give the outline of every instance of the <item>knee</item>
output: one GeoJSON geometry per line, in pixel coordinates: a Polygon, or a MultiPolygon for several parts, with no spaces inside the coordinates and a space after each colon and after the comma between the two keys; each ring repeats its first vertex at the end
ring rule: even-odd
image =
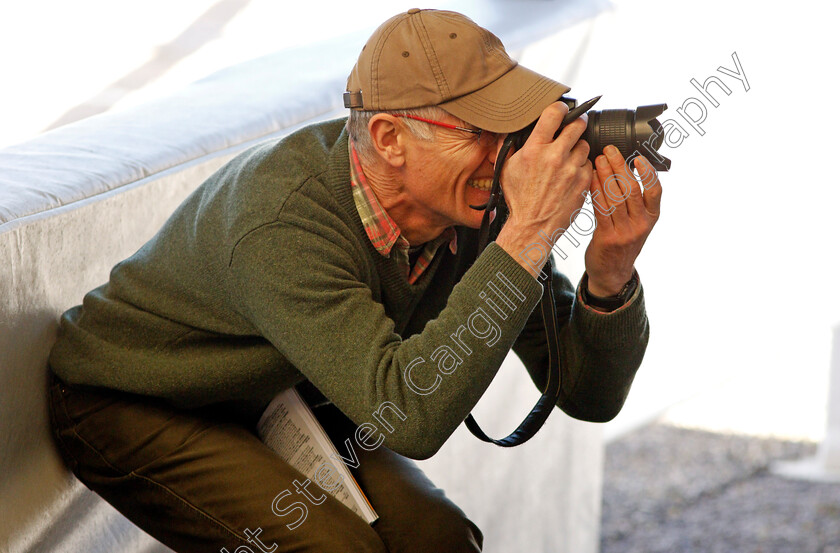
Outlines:
{"type": "Polygon", "coordinates": [[[369,535],[351,534],[336,535],[329,532],[324,532],[318,536],[310,536],[303,538],[294,536],[274,541],[269,540],[263,537],[258,541],[252,537],[241,537],[238,545],[231,545],[229,550],[222,546],[222,551],[229,551],[229,553],[263,553],[277,550],[279,544],[279,549],[283,551],[294,551],[302,553],[390,553],[372,531],[373,537],[369,535]]]}
{"type": "MultiPolygon", "coordinates": [[[[388,549],[375,531],[360,519],[356,521],[342,517],[338,517],[332,521],[325,520],[326,524],[309,525],[312,521],[307,520],[307,525],[290,531],[285,525],[269,525],[270,521],[266,521],[264,532],[262,525],[255,530],[245,529],[245,536],[239,536],[242,541],[238,547],[229,549],[229,553],[263,553],[277,550],[304,553],[389,553],[388,549]]],[[[357,517],[348,511],[347,516],[357,517]]]]}
{"type": "Polygon", "coordinates": [[[326,533],[312,541],[306,551],[310,551],[322,553],[346,553],[349,551],[361,553],[389,553],[384,544],[377,534],[369,528],[370,532],[346,532],[326,533]]]}
{"type": "Polygon", "coordinates": [[[292,543],[296,542],[297,547],[290,547],[289,550],[302,551],[309,551],[321,553],[389,553],[384,543],[373,527],[367,524],[356,515],[341,507],[334,513],[324,513],[324,516],[310,522],[314,523],[302,534],[297,534],[295,530],[291,537],[292,543]]]}
{"type": "Polygon", "coordinates": [[[417,533],[414,540],[414,546],[404,550],[413,552],[444,551],[448,553],[476,553],[481,551],[483,546],[483,534],[475,524],[458,508],[454,506],[446,505],[421,515],[416,528],[417,533]]]}

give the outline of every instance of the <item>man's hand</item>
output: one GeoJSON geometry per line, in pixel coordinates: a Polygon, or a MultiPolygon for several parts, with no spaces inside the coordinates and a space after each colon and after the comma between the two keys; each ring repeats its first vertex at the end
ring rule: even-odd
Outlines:
{"type": "Polygon", "coordinates": [[[509,217],[495,242],[500,245],[536,277],[538,270],[524,261],[519,255],[531,244],[539,240],[539,232],[550,235],[559,229],[568,228],[572,214],[583,205],[583,196],[589,185],[593,173],[592,164],[588,161],[589,145],[580,138],[586,127],[586,119],[582,118],[574,121],[565,127],[555,140],[554,135],[568,112],[568,107],[562,102],[557,102],[545,108],[525,145],[506,161],[502,175],[502,184],[509,213],[509,217]]]}
{"type": "Polygon", "coordinates": [[[592,171],[588,159],[589,145],[580,138],[586,128],[586,118],[580,118],[567,125],[555,140],[554,135],[568,112],[568,107],[562,102],[556,102],[547,107],[542,113],[526,143],[506,161],[502,176],[502,184],[509,211],[509,222],[532,228],[532,234],[528,238],[533,240],[538,230],[550,232],[559,227],[568,228],[570,215],[583,204],[581,192],[585,191],[589,185],[592,171]]]}
{"type": "Polygon", "coordinates": [[[597,225],[585,254],[585,264],[588,277],[588,292],[597,296],[607,297],[618,294],[634,273],[634,263],[644,244],[659,217],[662,188],[655,170],[645,157],[640,156],[635,159],[635,166],[642,180],[644,191],[627,166],[623,157],[614,146],[606,146],[604,154],[597,157],[590,185],[597,225]]]}

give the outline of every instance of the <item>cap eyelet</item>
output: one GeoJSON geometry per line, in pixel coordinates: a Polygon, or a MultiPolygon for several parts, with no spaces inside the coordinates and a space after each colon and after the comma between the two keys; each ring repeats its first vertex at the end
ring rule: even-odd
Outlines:
{"type": "Polygon", "coordinates": [[[402,57],[406,58],[410,55],[408,51],[403,51],[402,53],[402,57]]]}
{"type": "Polygon", "coordinates": [[[457,38],[457,34],[453,32],[454,33],[450,33],[449,36],[450,39],[454,39],[457,38]]]}

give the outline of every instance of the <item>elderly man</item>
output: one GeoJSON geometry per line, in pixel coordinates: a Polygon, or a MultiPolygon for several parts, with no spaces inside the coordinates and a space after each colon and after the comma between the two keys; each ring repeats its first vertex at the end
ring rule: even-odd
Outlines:
{"type": "MultiPolygon", "coordinates": [[[[51,420],[59,449],[77,478],[150,534],[178,552],[379,552],[480,551],[483,534],[409,459],[431,457],[478,402],[511,347],[519,355],[537,386],[545,382],[548,351],[537,304],[543,292],[532,253],[539,235],[558,237],[590,192],[600,191],[609,175],[627,172],[621,155],[607,149],[593,170],[582,135],[585,121],[575,121],[554,138],[567,109],[558,99],[568,88],[519,66],[508,57],[497,38],[458,13],[414,9],[386,21],[369,40],[348,80],[349,119],[310,126],[280,141],[259,145],[238,156],[195,190],[151,241],[113,269],[109,280],[61,318],[61,336],[52,353],[51,420]],[[306,520],[293,528],[287,515],[295,499],[280,494],[304,478],[255,437],[254,421],[275,394],[292,386],[301,388],[340,452],[349,457],[346,442],[361,424],[379,422],[353,452],[353,472],[380,517],[371,526],[314,484],[299,492],[322,502],[309,505],[306,520]],[[540,118],[528,142],[506,160],[501,180],[505,200],[492,226],[493,242],[475,259],[481,213],[469,206],[485,203],[503,135],[540,118]]],[[[585,282],[575,290],[559,272],[554,281],[563,352],[564,389],[558,407],[576,418],[606,421],[620,410],[648,341],[648,325],[634,262],[659,213],[660,184],[654,179],[600,213],[587,253],[585,282]]]]}

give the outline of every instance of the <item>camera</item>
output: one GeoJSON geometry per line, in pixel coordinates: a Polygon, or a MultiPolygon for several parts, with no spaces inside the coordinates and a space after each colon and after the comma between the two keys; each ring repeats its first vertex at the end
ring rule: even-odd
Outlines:
{"type": "MultiPolygon", "coordinates": [[[[581,138],[590,145],[589,158],[593,163],[607,145],[615,145],[628,162],[637,155],[644,155],[657,171],[667,171],[670,167],[670,160],[658,154],[657,149],[662,145],[664,129],[656,118],[668,108],[666,104],[640,106],[633,110],[618,109],[588,112],[601,97],[598,96],[578,106],[574,98],[560,97],[569,109],[553,138],[558,136],[564,127],[585,113],[589,114],[587,127],[581,138]]],[[[541,302],[541,309],[546,331],[546,339],[550,349],[548,374],[557,376],[549,379],[544,392],[534,408],[514,432],[502,439],[492,439],[483,432],[471,414],[464,421],[470,431],[479,439],[505,447],[511,447],[523,443],[532,437],[542,426],[560,397],[560,369],[557,363],[560,358],[559,326],[553,294],[551,260],[550,255],[547,264],[548,269],[541,278],[544,292],[541,302]]],[[[485,204],[470,207],[484,212],[480,229],[476,257],[484,250],[489,240],[491,213],[502,200],[500,180],[503,165],[511,148],[521,149],[536,125],[535,121],[522,129],[508,134],[505,138],[497,156],[500,161],[495,164],[491,196],[485,204]]]]}
{"type": "MultiPolygon", "coordinates": [[[[664,129],[656,117],[662,114],[667,107],[666,103],[640,106],[634,110],[622,109],[595,110],[585,111],[598,102],[599,96],[579,106],[574,98],[562,97],[558,100],[568,105],[569,113],[556,133],[555,138],[566,125],[586,112],[588,116],[588,125],[581,138],[590,145],[589,159],[594,163],[597,156],[603,153],[603,147],[613,144],[628,162],[638,155],[644,155],[656,171],[668,171],[672,162],[657,152],[663,143],[664,129]]],[[[526,127],[512,134],[513,145],[517,150],[524,144],[536,124],[536,120],[526,127]]]]}

